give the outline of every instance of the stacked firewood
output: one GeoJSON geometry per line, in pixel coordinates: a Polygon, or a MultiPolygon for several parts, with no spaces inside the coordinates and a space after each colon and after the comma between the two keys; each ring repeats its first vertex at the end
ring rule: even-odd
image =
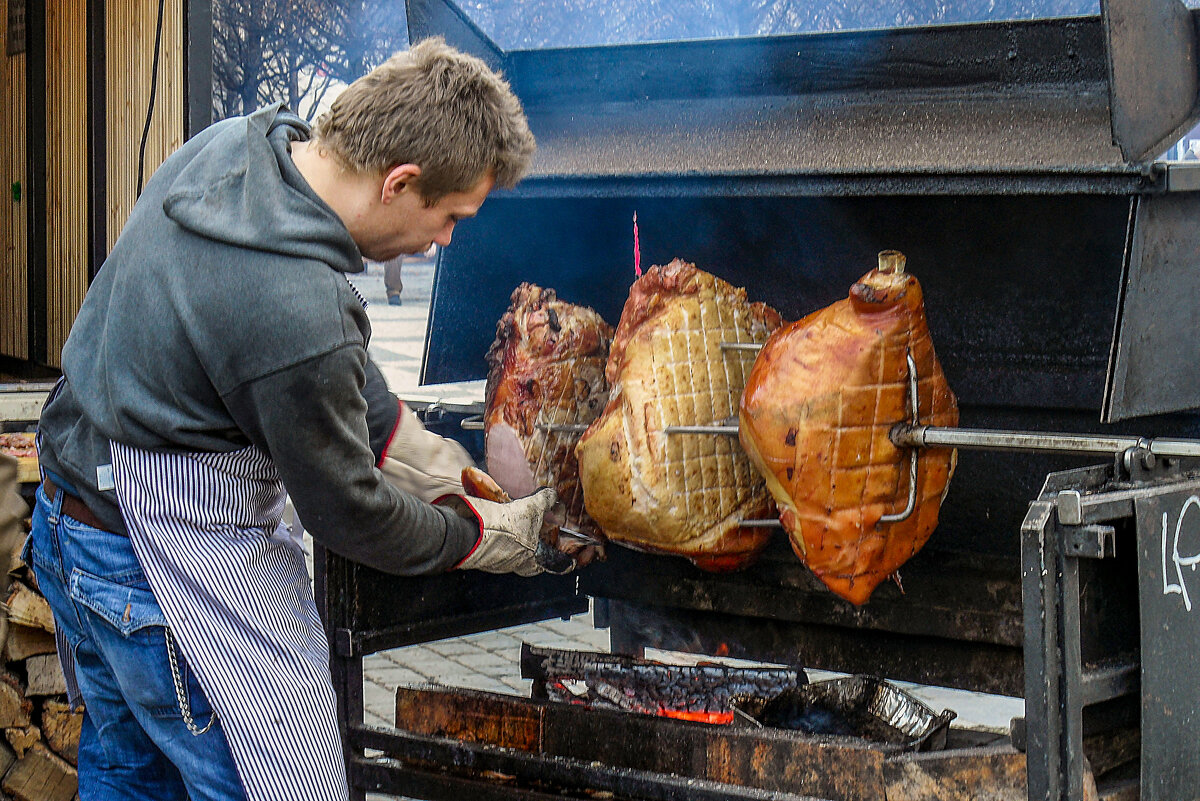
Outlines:
{"type": "Polygon", "coordinates": [[[48,604],[38,591],[32,571],[20,559],[19,552],[12,555],[9,590],[5,601],[8,617],[7,635],[0,650],[0,725],[4,735],[0,742],[0,798],[21,801],[71,801],[78,798],[76,764],[83,712],[72,712],[67,702],[65,681],[55,649],[54,621],[48,604]]]}

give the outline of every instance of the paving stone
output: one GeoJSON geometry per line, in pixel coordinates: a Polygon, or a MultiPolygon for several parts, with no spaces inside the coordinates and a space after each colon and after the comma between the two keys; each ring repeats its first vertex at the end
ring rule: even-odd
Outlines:
{"type": "Polygon", "coordinates": [[[394,687],[405,685],[421,684],[427,682],[429,677],[406,666],[392,665],[385,667],[376,667],[369,669],[364,668],[364,675],[368,676],[374,682],[387,687],[394,687]]]}
{"type": "Polygon", "coordinates": [[[364,683],[364,707],[366,712],[378,715],[387,720],[394,720],[395,700],[395,690],[378,684],[367,679],[364,683]]]}
{"type": "Polygon", "coordinates": [[[501,652],[507,650],[515,650],[519,653],[521,639],[506,630],[500,630],[472,635],[462,638],[465,640],[483,649],[493,652],[501,652]]]}
{"type": "Polygon", "coordinates": [[[461,639],[438,640],[440,641],[428,643],[425,647],[434,652],[446,656],[457,656],[468,654],[480,653],[483,650],[469,641],[461,639]]]}
{"type": "Polygon", "coordinates": [[[457,655],[451,658],[462,666],[481,672],[490,672],[512,670],[515,665],[519,670],[519,658],[512,658],[486,651],[482,651],[478,653],[457,655]]]}

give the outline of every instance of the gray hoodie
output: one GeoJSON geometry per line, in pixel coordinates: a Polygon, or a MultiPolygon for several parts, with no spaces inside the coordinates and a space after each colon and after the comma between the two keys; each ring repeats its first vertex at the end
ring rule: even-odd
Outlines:
{"type": "Polygon", "coordinates": [[[42,465],[114,531],[125,531],[114,491],[101,488],[111,439],[145,450],[181,452],[229,452],[253,444],[271,456],[304,524],[318,542],[349,558],[391,573],[411,574],[449,569],[466,556],[479,538],[479,526],[391,487],[383,480],[370,446],[364,385],[377,372],[367,360],[368,318],[343,274],[362,270],[360,251],[336,213],[313,192],[290,159],[290,142],[308,138],[308,125],[277,105],[215,124],[187,142],[155,172],[87,295],[63,351],[63,381],[41,416],[42,465]]]}

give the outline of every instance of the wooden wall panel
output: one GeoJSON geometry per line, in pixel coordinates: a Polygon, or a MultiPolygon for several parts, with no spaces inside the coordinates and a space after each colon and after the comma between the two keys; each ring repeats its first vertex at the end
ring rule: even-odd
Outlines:
{"type": "MultiPolygon", "coordinates": [[[[0,355],[24,359],[29,358],[28,301],[28,241],[27,212],[28,192],[26,170],[26,55],[7,56],[7,25],[0,24],[0,57],[4,59],[0,72],[0,190],[0,324],[0,355]],[[11,188],[18,181],[20,185],[20,200],[15,200],[11,188]]],[[[0,23],[7,20],[8,0],[0,0],[0,23]]]]}
{"type": "Polygon", "coordinates": [[[61,350],[88,285],[89,160],[87,142],[88,114],[86,26],[87,22],[87,0],[56,0],[46,3],[46,218],[47,362],[59,367],[61,350]]]}
{"type": "MultiPolygon", "coordinates": [[[[106,5],[107,179],[107,250],[111,250],[136,200],[139,146],[149,100],[158,0],[109,0],[106,5]]],[[[183,105],[183,0],[165,0],[162,38],[155,103],[144,159],[144,181],[148,182],[155,169],[183,143],[184,110],[183,105]]]]}

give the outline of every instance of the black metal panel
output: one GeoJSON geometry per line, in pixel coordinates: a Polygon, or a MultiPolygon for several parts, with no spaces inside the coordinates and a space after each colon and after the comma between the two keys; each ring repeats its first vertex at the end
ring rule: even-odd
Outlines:
{"type": "Polygon", "coordinates": [[[879,632],[859,633],[843,628],[723,614],[611,602],[612,647],[615,652],[634,653],[646,647],[701,654],[711,654],[778,663],[802,665],[809,668],[869,674],[926,684],[1017,696],[1023,691],[1022,648],[986,643],[967,643],[956,640],[879,632]]]}
{"type": "Polygon", "coordinates": [[[29,355],[34,362],[45,364],[49,362],[47,323],[47,153],[46,36],[46,0],[28,0],[26,11],[26,112],[27,128],[26,135],[27,171],[24,180],[28,230],[28,308],[29,355]]]}
{"type": "Polygon", "coordinates": [[[106,51],[105,0],[88,0],[87,12],[88,160],[88,277],[90,283],[108,255],[107,221],[108,217],[107,190],[107,125],[108,119],[106,91],[106,51]]]}
{"type": "Polygon", "coordinates": [[[1200,740],[1194,735],[1200,723],[1200,685],[1191,676],[1200,629],[1200,584],[1194,567],[1200,557],[1200,481],[1192,481],[1156,497],[1139,498],[1135,502],[1140,539],[1139,554],[1141,580],[1142,742],[1142,801],[1168,801],[1196,797],[1200,783],[1200,740]],[[1186,674],[1180,674],[1183,665],[1188,665],[1186,674]]]}
{"type": "Polygon", "coordinates": [[[184,92],[184,137],[189,138],[212,124],[213,94],[213,23],[212,0],[186,0],[184,22],[184,57],[185,69],[184,92]]]}
{"type": "Polygon", "coordinates": [[[484,377],[484,356],[513,288],[525,280],[552,287],[566,300],[591,306],[615,325],[633,279],[632,214],[638,212],[643,265],[662,264],[678,256],[747,289],[750,297],[776,306],[787,319],[794,319],[845,296],[851,284],[875,265],[877,252],[891,247],[907,253],[909,270],[923,282],[933,338],[952,385],[964,404],[1099,409],[1117,299],[1129,201],[1125,197],[1045,196],[1041,197],[739,198],[575,198],[524,200],[500,196],[486,203],[479,217],[458,227],[455,243],[443,253],[434,285],[423,382],[438,383],[484,377]]]}
{"type": "Polygon", "coordinates": [[[319,548],[321,578],[318,585],[323,618],[333,634],[335,650],[342,656],[353,656],[396,647],[585,611],[588,601],[577,594],[574,575],[562,576],[546,575],[530,579],[509,574],[493,575],[472,571],[457,571],[427,576],[403,577],[382,573],[319,548]]]}
{"type": "MultiPolygon", "coordinates": [[[[1113,142],[1110,102],[1118,102],[1146,125],[1163,125],[1162,119],[1137,106],[1140,98],[1119,96],[1109,87],[1105,32],[1099,16],[875,31],[510,52],[513,85],[529,110],[531,126],[540,143],[530,179],[573,177],[633,178],[763,176],[793,176],[798,190],[814,192],[832,176],[845,176],[853,187],[866,173],[886,180],[896,192],[917,193],[946,191],[939,177],[986,175],[989,181],[971,181],[977,192],[1026,192],[1027,172],[1043,177],[1042,192],[1075,191],[1082,176],[1099,191],[1119,191],[1145,168],[1128,162],[1113,142]]],[[[1109,38],[1121,46],[1128,26],[1120,26],[1109,38]]],[[[1199,112],[1187,107],[1185,117],[1194,120],[1199,112]]],[[[841,194],[834,180],[831,194],[841,194]]]]}
{"type": "Polygon", "coordinates": [[[1138,199],[1129,250],[1129,266],[1123,294],[1122,312],[1117,328],[1111,374],[1106,393],[1105,420],[1113,420],[1200,407],[1200,329],[1197,325],[1196,300],[1200,292],[1200,193],[1188,192],[1138,199]]]}
{"type": "Polygon", "coordinates": [[[493,69],[506,71],[506,56],[470,19],[457,5],[449,0],[405,0],[410,42],[414,43],[431,36],[442,36],[448,44],[480,58],[493,69]]]}
{"type": "Polygon", "coordinates": [[[1195,123],[1200,108],[1198,104],[1197,19],[1179,0],[1102,0],[1101,6],[1106,34],[1113,138],[1127,161],[1139,161],[1159,155],[1195,123]]]}
{"type": "Polygon", "coordinates": [[[1102,84],[1106,79],[1103,31],[1098,17],[1082,17],[824,33],[510,51],[510,77],[528,109],[536,112],[548,106],[689,98],[818,94],[989,86],[1003,87],[1013,94],[1055,84],[1102,84]]]}

